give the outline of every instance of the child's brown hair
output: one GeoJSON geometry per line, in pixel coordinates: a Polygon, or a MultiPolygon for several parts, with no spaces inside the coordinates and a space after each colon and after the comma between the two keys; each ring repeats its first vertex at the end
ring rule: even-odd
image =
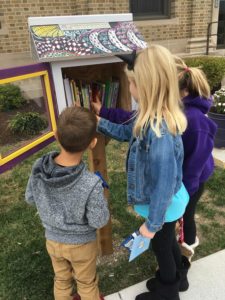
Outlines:
{"type": "Polygon", "coordinates": [[[57,135],[58,141],[61,145],[66,151],[71,153],[80,152],[86,150],[95,136],[96,132],[97,121],[96,117],[94,113],[85,108],[79,107],[70,107],[65,109],[60,115],[57,122],[57,135]]]}

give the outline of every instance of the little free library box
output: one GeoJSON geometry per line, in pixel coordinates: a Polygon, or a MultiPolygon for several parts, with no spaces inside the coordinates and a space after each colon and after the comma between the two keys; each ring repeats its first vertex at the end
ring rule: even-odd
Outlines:
{"type": "MultiPolygon", "coordinates": [[[[57,118],[64,108],[78,102],[82,106],[90,108],[90,101],[99,95],[104,106],[109,107],[119,107],[130,110],[131,103],[127,80],[123,71],[124,63],[115,55],[127,54],[133,51],[142,49],[147,46],[132,20],[132,14],[104,14],[102,15],[92,15],[52,17],[29,17],[28,21],[32,53],[38,63],[7,69],[0,69],[0,122],[1,126],[0,139],[0,174],[11,168],[20,161],[54,141],[54,132],[57,118]]],[[[99,171],[107,181],[107,174],[105,148],[107,141],[103,135],[99,135],[97,145],[94,150],[89,152],[89,162],[91,171],[99,171]]],[[[111,226],[110,222],[99,232],[99,242],[102,255],[112,253],[111,226]]],[[[107,198],[108,198],[108,190],[104,190],[107,198]]]]}

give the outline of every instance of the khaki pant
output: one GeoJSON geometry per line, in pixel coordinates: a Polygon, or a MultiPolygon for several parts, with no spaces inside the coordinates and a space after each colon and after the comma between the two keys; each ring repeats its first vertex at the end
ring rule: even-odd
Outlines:
{"type": "Polygon", "coordinates": [[[86,244],[75,245],[69,244],[64,244],[48,240],[47,239],[46,244],[47,250],[51,258],[54,271],[55,275],[54,284],[54,294],[55,300],[72,300],[73,298],[72,293],[73,295],[74,280],[75,278],[77,285],[77,290],[82,300],[100,300],[98,285],[98,280],[96,272],[97,243],[96,241],[90,242],[86,244]]]}

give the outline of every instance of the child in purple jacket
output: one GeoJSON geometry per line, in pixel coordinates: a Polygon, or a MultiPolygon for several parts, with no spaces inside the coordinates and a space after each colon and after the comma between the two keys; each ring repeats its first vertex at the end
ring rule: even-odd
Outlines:
{"type": "MultiPolygon", "coordinates": [[[[214,139],[217,127],[215,123],[206,116],[212,104],[212,98],[210,95],[210,87],[203,72],[197,68],[188,68],[181,58],[176,57],[178,71],[180,90],[185,112],[188,122],[188,126],[182,137],[184,148],[183,182],[190,196],[190,200],[183,218],[184,224],[184,241],[181,246],[183,254],[191,260],[194,253],[194,249],[198,246],[199,242],[196,232],[196,226],[194,218],[197,203],[204,191],[204,184],[212,174],[214,169],[214,164],[212,154],[214,139]]],[[[121,109],[106,108],[102,106],[100,101],[92,102],[92,107],[99,116],[115,123],[128,123],[135,115],[135,111],[125,111],[121,109]]]]}
{"type": "Polygon", "coordinates": [[[217,126],[214,122],[206,116],[212,105],[212,98],[210,94],[210,88],[204,73],[198,68],[190,68],[179,58],[177,58],[177,64],[180,88],[182,100],[188,122],[188,126],[182,137],[184,148],[183,179],[183,182],[190,196],[190,200],[185,212],[183,219],[184,221],[184,241],[182,244],[182,252],[191,259],[194,254],[194,250],[199,244],[199,240],[196,234],[196,226],[194,218],[197,203],[202,195],[204,190],[204,184],[212,174],[214,169],[214,163],[212,153],[217,126]]]}

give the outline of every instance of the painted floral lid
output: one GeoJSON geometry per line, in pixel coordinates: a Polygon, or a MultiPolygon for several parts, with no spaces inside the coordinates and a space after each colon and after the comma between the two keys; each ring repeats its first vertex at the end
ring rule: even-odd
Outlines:
{"type": "Polygon", "coordinates": [[[77,57],[88,57],[111,56],[116,54],[120,54],[132,52],[132,50],[139,50],[148,47],[142,36],[135,25],[132,21],[118,21],[116,22],[94,22],[61,24],[31,25],[30,30],[35,55],[39,61],[46,61],[70,59],[77,57]]]}

